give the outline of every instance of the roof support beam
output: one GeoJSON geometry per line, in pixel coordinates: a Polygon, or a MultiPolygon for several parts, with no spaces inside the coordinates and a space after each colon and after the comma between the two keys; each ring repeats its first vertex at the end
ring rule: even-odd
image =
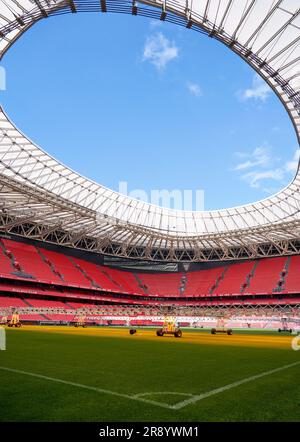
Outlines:
{"type": "Polygon", "coordinates": [[[77,11],[75,4],[73,0],[68,0],[70,5],[70,8],[72,13],[76,13],[77,11]]]}
{"type": "Polygon", "coordinates": [[[104,13],[108,12],[107,11],[106,0],[102,0],[100,1],[101,11],[104,13]]]}
{"type": "Polygon", "coordinates": [[[236,36],[239,30],[246,19],[250,13],[253,7],[256,2],[256,0],[252,0],[250,4],[242,16],[240,20],[238,25],[233,33],[231,38],[232,38],[233,42],[236,38],[236,36]]]}
{"type": "Polygon", "coordinates": [[[283,0],[278,0],[277,2],[269,12],[264,19],[255,30],[248,39],[245,44],[245,47],[248,47],[250,43],[258,34],[266,24],[279,7],[283,0]]]}
{"type": "Polygon", "coordinates": [[[136,0],[133,0],[132,5],[132,15],[137,15],[138,10],[136,0]]]}
{"type": "Polygon", "coordinates": [[[273,34],[272,35],[256,52],[256,55],[259,55],[269,44],[274,42],[274,41],[281,33],[285,31],[289,24],[291,24],[300,13],[300,9],[298,9],[290,18],[287,22],[286,22],[273,34]]]}
{"type": "Polygon", "coordinates": [[[38,7],[42,14],[45,19],[46,17],[47,19],[48,15],[46,11],[42,6],[39,0],[34,0],[35,3],[38,7]]]}

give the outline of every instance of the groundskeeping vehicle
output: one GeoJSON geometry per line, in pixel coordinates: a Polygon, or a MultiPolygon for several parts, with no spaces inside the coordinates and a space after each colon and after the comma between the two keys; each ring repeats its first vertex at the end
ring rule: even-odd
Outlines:
{"type": "Polygon", "coordinates": [[[76,320],[74,325],[76,328],[80,327],[85,328],[87,327],[86,320],[85,316],[83,315],[81,316],[79,316],[76,320]]]}
{"type": "Polygon", "coordinates": [[[19,314],[16,312],[15,311],[12,315],[11,320],[7,322],[8,327],[13,328],[13,327],[18,328],[20,328],[22,324],[21,325],[19,314]]]}
{"type": "Polygon", "coordinates": [[[285,317],[281,318],[282,327],[278,329],[278,332],[281,333],[287,333],[292,334],[293,330],[289,325],[289,319],[285,317]]]}
{"type": "Polygon", "coordinates": [[[226,327],[225,319],[223,318],[219,318],[217,322],[217,326],[211,329],[211,334],[215,335],[220,333],[221,334],[233,335],[233,330],[230,328],[226,327]]]}
{"type": "Polygon", "coordinates": [[[216,327],[218,328],[212,328],[211,330],[211,334],[216,335],[214,334],[224,333],[222,334],[232,335],[233,333],[232,329],[228,328],[216,327]]]}
{"type": "Polygon", "coordinates": [[[158,337],[162,337],[165,335],[172,335],[177,338],[181,338],[182,336],[182,332],[180,328],[176,326],[176,322],[175,318],[171,317],[166,317],[164,321],[163,327],[159,329],[155,332],[158,337]]]}

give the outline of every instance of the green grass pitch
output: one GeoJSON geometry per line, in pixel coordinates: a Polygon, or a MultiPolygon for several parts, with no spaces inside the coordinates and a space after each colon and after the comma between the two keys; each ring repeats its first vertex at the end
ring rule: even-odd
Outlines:
{"type": "Polygon", "coordinates": [[[172,337],[156,338],[154,330],[140,331],[133,337],[128,337],[128,330],[121,330],[110,335],[109,330],[104,333],[101,329],[63,332],[30,328],[17,330],[7,330],[7,350],[0,352],[0,421],[196,421],[300,421],[300,364],[199,399],[199,395],[274,369],[300,361],[300,352],[293,351],[289,343],[292,337],[268,335],[280,344],[255,345],[255,339],[259,340],[262,336],[236,332],[234,336],[212,336],[207,333],[193,332],[185,333],[180,340],[172,337]],[[173,406],[189,399],[193,400],[177,409],[173,406]],[[14,369],[20,372],[8,371],[2,368],[14,369]],[[33,377],[39,374],[47,378],[33,377]]]}

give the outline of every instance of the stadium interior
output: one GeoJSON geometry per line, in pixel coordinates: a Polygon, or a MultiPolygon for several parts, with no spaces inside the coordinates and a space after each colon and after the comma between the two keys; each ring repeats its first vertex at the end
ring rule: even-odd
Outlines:
{"type": "MultiPolygon", "coordinates": [[[[169,309],[176,309],[176,315],[186,324],[202,323],[206,317],[224,315],[239,319],[240,311],[249,318],[253,313],[261,315],[260,327],[271,327],[267,313],[271,313],[280,321],[283,316],[299,314],[300,218],[300,175],[299,166],[293,181],[279,192],[260,201],[236,207],[209,211],[177,211],[149,204],[118,193],[82,176],[53,158],[20,131],[0,108],[0,177],[1,181],[0,240],[0,317],[9,318],[17,309],[22,322],[72,323],[78,314],[85,313],[88,324],[130,324],[136,322],[147,325],[158,320],[169,309]]],[[[172,23],[216,39],[237,54],[260,75],[282,102],[300,141],[300,86],[297,65],[300,55],[299,36],[295,34],[300,25],[297,2],[286,0],[276,2],[242,1],[238,2],[226,1],[159,0],[135,1],[121,0],[89,1],[81,0],[40,2],[7,0],[0,5],[0,58],[6,53],[20,36],[36,22],[44,18],[80,12],[120,12],[172,23]]]]}
{"type": "Polygon", "coordinates": [[[216,317],[222,312],[235,327],[249,327],[251,323],[256,328],[279,328],[281,324],[281,317],[285,315],[292,317],[296,316],[300,302],[299,290],[300,278],[300,256],[292,256],[249,260],[231,263],[199,264],[199,269],[183,271],[142,270],[132,268],[133,262],[128,270],[125,265],[114,267],[98,263],[94,255],[86,253],[80,258],[62,251],[59,247],[27,242],[1,237],[0,244],[1,279],[0,284],[0,316],[6,321],[10,319],[14,311],[18,311],[22,322],[30,324],[75,324],[79,315],[85,315],[86,322],[94,325],[129,326],[158,326],[162,324],[164,314],[171,308],[180,320],[180,325],[187,327],[200,327],[213,325],[216,317]]]}
{"type": "MultiPolygon", "coordinates": [[[[152,204],[121,194],[79,174],[50,155],[19,130],[0,105],[0,386],[1,406],[0,421],[96,422],[147,421],[152,422],[299,421],[300,277],[300,169],[298,165],[294,178],[286,187],[262,200],[235,207],[204,211],[177,210],[152,204]]],[[[300,17],[299,0],[0,0],[0,59],[35,23],[52,19],[59,15],[94,12],[98,14],[115,13],[146,17],[162,25],[167,22],[216,40],[242,59],[271,89],[283,105],[300,142],[300,17]]],[[[150,130],[163,124],[154,114],[148,122],[150,130]]],[[[216,95],[213,102],[214,118],[222,118],[216,95]]],[[[30,429],[29,437],[44,434],[30,429]]],[[[9,438],[18,437],[13,426],[9,438]]],[[[37,54],[48,49],[40,45],[37,54]]],[[[83,33],[78,27],[78,41],[83,33]]],[[[16,75],[23,75],[23,65],[16,75]]],[[[212,170],[213,180],[219,176],[212,170]]],[[[57,68],[57,80],[62,80],[57,68]]],[[[83,149],[87,148],[86,134],[83,149]]]]}

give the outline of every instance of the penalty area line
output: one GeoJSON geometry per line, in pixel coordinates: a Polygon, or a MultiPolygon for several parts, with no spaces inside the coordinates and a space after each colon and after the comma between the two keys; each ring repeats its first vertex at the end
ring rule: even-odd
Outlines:
{"type": "Polygon", "coordinates": [[[197,395],[178,403],[172,406],[173,409],[178,410],[189,405],[194,404],[202,400],[217,394],[222,393],[229,390],[244,384],[249,383],[258,379],[280,372],[289,368],[294,367],[300,364],[300,361],[287,365],[255,375],[249,377],[233,383],[224,386],[210,391],[208,392],[197,395]]]}
{"type": "Polygon", "coordinates": [[[141,397],[141,398],[109,390],[69,381],[51,377],[35,373],[20,370],[6,367],[0,366],[0,370],[3,371],[14,373],[40,379],[62,384],[79,388],[95,392],[123,398],[135,401],[146,403],[152,405],[158,406],[164,408],[171,409],[174,407],[169,404],[148,399],[141,397]]]}

